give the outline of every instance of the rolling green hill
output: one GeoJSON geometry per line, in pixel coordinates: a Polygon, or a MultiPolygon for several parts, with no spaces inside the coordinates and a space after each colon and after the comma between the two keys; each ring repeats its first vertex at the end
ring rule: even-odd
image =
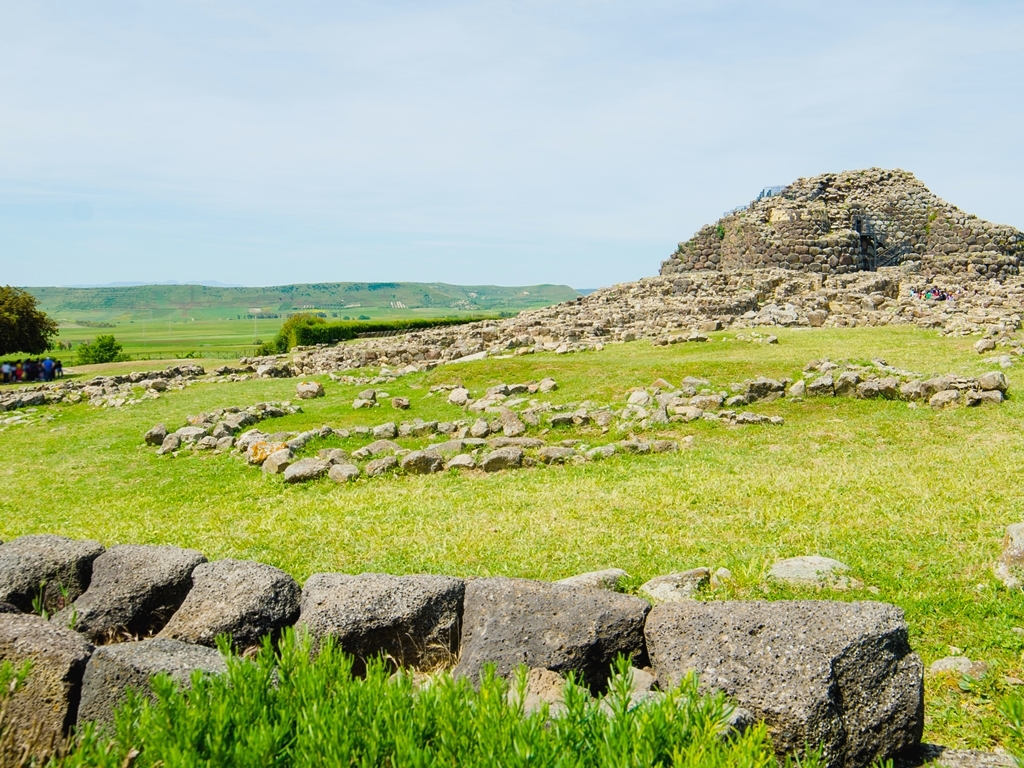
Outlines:
{"type": "Polygon", "coordinates": [[[262,341],[274,337],[286,317],[297,312],[316,312],[330,320],[371,320],[496,315],[551,305],[576,298],[581,294],[567,286],[459,286],[440,283],[387,282],[383,283],[320,283],[248,288],[192,285],[152,285],[84,288],[28,287],[42,309],[60,324],[59,342],[76,346],[101,334],[113,334],[129,354],[142,358],[173,358],[188,355],[204,357],[236,357],[253,354],[262,341]]]}
{"type": "Polygon", "coordinates": [[[313,309],[332,310],[376,308],[422,310],[445,314],[451,311],[515,311],[549,305],[572,299],[580,295],[568,286],[541,285],[508,287],[500,286],[459,286],[440,283],[383,282],[379,283],[318,283],[249,288],[231,288],[194,285],[160,285],[88,288],[27,287],[46,312],[60,320],[82,318],[93,321],[112,321],[152,312],[154,319],[170,316],[228,319],[258,308],[264,314],[282,314],[313,309]]]}

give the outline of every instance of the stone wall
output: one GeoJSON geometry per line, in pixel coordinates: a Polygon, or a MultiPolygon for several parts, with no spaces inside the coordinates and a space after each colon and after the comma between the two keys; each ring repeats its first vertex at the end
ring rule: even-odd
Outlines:
{"type": "Polygon", "coordinates": [[[1012,227],[992,224],[964,212],[934,195],[908,171],[873,168],[799,179],[777,195],[762,198],[704,228],[678,248],[660,269],[663,276],[698,270],[722,271],[778,268],[835,275],[914,261],[927,268],[955,275],[996,277],[1017,274],[1024,249],[1024,234],[1012,227]]]}

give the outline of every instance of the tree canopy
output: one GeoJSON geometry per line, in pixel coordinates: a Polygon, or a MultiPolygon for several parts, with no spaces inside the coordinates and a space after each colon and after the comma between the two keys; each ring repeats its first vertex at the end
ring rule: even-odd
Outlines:
{"type": "Polygon", "coordinates": [[[126,361],[131,358],[122,353],[122,345],[118,343],[113,335],[99,335],[93,342],[81,344],[77,350],[77,362],[81,365],[126,361]]]}
{"type": "Polygon", "coordinates": [[[51,348],[53,338],[58,334],[58,325],[37,307],[35,297],[23,290],[9,286],[1,286],[0,291],[0,356],[14,353],[41,354],[51,348]]]}

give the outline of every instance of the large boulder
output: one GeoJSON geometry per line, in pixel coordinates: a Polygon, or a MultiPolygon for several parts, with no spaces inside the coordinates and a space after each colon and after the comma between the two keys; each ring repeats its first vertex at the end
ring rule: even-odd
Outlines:
{"type": "Polygon", "coordinates": [[[57,613],[52,620],[64,627],[74,621],[76,629],[95,642],[109,641],[121,633],[137,636],[147,636],[160,630],[175,611],[180,607],[192,585],[191,575],[196,566],[207,560],[199,551],[168,546],[138,545],[119,545],[110,548],[95,560],[89,588],[70,606],[57,613]]]}
{"type": "Polygon", "coordinates": [[[298,483],[311,481],[320,477],[326,475],[332,465],[326,460],[315,458],[303,458],[289,465],[284,471],[283,475],[286,483],[298,483]]]}
{"type": "Polygon", "coordinates": [[[323,397],[325,393],[323,386],[319,382],[313,381],[301,381],[296,386],[296,394],[299,399],[313,399],[323,397]]]}
{"type": "Polygon", "coordinates": [[[296,581],[283,570],[257,562],[225,559],[198,565],[192,573],[193,586],[183,603],[160,633],[160,637],[214,647],[217,634],[226,633],[231,636],[236,647],[242,649],[258,645],[263,635],[277,636],[283,628],[294,623],[298,616],[301,590],[296,581]]]}
{"type": "Polygon", "coordinates": [[[333,637],[342,650],[356,657],[356,670],[361,672],[367,659],[384,653],[401,666],[430,666],[447,661],[457,652],[465,586],[462,580],[444,576],[418,575],[399,577],[382,574],[366,573],[357,576],[333,573],[321,573],[310,576],[303,589],[298,627],[308,629],[316,647],[327,637],[333,637]]]}
{"type": "Polygon", "coordinates": [[[560,673],[575,672],[592,691],[598,692],[606,685],[612,662],[621,653],[637,659],[644,654],[643,622],[651,606],[639,598],[604,590],[520,579],[497,577],[467,581],[460,660],[454,674],[476,679],[486,664],[493,663],[499,676],[510,676],[522,663],[531,668],[541,667],[560,673]]]}
{"type": "Polygon", "coordinates": [[[722,690],[768,725],[778,754],[800,752],[807,746],[821,746],[828,766],[863,766],[910,750],[919,745],[923,727],[923,664],[910,648],[902,612],[892,605],[869,602],[844,603],[821,601],[723,601],[663,603],[652,610],[644,630],[652,664],[662,688],[674,686],[689,672],[698,674],[702,689],[722,690]]]}
{"type": "Polygon", "coordinates": [[[105,549],[99,542],[88,540],[74,540],[55,535],[42,534],[23,536],[0,545],[0,602],[8,602],[26,613],[34,610],[33,602],[41,597],[43,607],[49,612],[53,612],[79,597],[89,586],[94,561],[105,549]]]}
{"type": "Polygon", "coordinates": [[[29,660],[32,665],[24,686],[6,700],[6,724],[12,728],[11,735],[16,742],[30,739],[37,731],[36,741],[48,744],[61,739],[75,722],[83,673],[94,647],[77,633],[65,627],[53,624],[37,616],[0,613],[0,662],[10,662],[16,669],[29,660]]]}
{"type": "Polygon", "coordinates": [[[513,446],[497,448],[485,456],[477,465],[486,472],[492,472],[517,468],[522,465],[524,457],[524,453],[521,448],[513,446]]]}
{"type": "Polygon", "coordinates": [[[139,693],[152,697],[151,680],[156,674],[167,674],[181,687],[190,688],[193,671],[199,670],[208,674],[221,674],[227,671],[226,662],[219,652],[213,649],[163,638],[117,644],[98,648],[87,664],[82,682],[81,701],[78,711],[78,723],[89,721],[112,722],[114,709],[125,699],[126,688],[130,687],[139,693]]]}

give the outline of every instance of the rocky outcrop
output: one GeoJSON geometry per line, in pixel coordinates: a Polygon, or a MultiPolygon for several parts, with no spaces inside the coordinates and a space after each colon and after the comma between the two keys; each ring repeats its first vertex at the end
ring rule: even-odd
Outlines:
{"type": "Polygon", "coordinates": [[[662,265],[661,274],[675,274],[698,270],[730,271],[775,268],[829,274],[843,274],[914,260],[926,269],[935,269],[951,275],[1004,277],[1017,274],[1024,247],[1024,234],[1011,227],[991,224],[965,213],[934,195],[908,171],[875,169],[827,174],[799,180],[773,194],[763,196],[700,230],[662,265]]]}

